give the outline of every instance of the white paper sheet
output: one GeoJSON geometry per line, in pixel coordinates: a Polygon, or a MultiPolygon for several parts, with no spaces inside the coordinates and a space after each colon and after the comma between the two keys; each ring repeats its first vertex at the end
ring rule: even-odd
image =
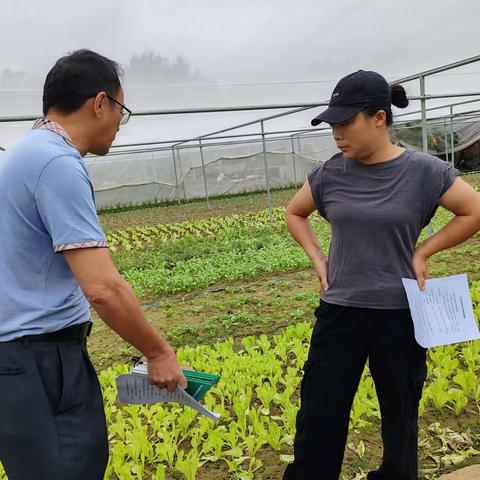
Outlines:
{"type": "Polygon", "coordinates": [[[191,407],[212,420],[218,422],[220,418],[220,414],[214,413],[199,403],[181,387],[177,385],[176,392],[170,393],[166,388],[162,389],[150,384],[147,375],[139,374],[125,374],[117,377],[116,381],[119,401],[123,403],[138,404],[148,404],[162,402],[174,402],[191,407]]]}
{"type": "Polygon", "coordinates": [[[474,315],[469,289],[467,275],[463,274],[446,277],[426,280],[426,291],[420,291],[416,280],[402,278],[415,328],[415,338],[420,345],[426,348],[472,340],[480,339],[480,333],[474,315]]]}

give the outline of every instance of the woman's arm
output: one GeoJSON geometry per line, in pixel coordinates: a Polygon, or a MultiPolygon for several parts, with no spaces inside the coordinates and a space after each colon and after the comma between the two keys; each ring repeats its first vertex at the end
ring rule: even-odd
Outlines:
{"type": "Polygon", "coordinates": [[[427,258],[442,250],[444,250],[459,244],[471,237],[480,229],[480,193],[476,192],[473,188],[460,178],[457,178],[453,184],[438,201],[441,206],[455,214],[455,217],[437,232],[426,240],[416,248],[412,263],[416,274],[419,287],[423,291],[425,287],[425,279],[428,278],[428,273],[426,263],[427,258]]]}
{"type": "Polygon", "coordinates": [[[287,207],[285,215],[288,230],[292,236],[305,251],[311,260],[316,273],[320,280],[322,290],[328,290],[327,269],[327,260],[323,253],[322,248],[317,239],[308,218],[310,214],[316,210],[308,181],[306,181],[299,191],[295,195],[287,207]]]}

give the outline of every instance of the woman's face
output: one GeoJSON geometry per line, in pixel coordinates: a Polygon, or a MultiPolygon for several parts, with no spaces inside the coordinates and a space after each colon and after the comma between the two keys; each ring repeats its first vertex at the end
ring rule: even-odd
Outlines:
{"type": "Polygon", "coordinates": [[[374,153],[380,142],[388,132],[386,128],[386,116],[385,111],[381,110],[373,116],[369,116],[362,112],[359,113],[349,120],[343,123],[335,124],[331,124],[334,139],[338,147],[342,152],[346,158],[361,160],[368,157],[374,153]]]}

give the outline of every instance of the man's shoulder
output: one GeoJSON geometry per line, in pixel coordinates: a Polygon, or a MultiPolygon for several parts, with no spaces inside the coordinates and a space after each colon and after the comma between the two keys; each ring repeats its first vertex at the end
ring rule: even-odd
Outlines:
{"type": "Polygon", "coordinates": [[[89,178],[80,155],[78,151],[66,143],[63,138],[53,132],[33,130],[25,135],[22,139],[3,153],[0,159],[0,184],[6,188],[15,189],[20,184],[25,185],[31,192],[35,191],[39,181],[43,178],[49,181],[61,181],[70,176],[84,179],[89,178]]]}
{"type": "Polygon", "coordinates": [[[59,157],[71,157],[81,161],[80,153],[65,141],[62,137],[52,131],[36,129],[29,132],[20,140],[10,148],[6,150],[2,159],[7,160],[11,159],[17,162],[35,162],[36,165],[46,164],[53,159],[59,157]]]}

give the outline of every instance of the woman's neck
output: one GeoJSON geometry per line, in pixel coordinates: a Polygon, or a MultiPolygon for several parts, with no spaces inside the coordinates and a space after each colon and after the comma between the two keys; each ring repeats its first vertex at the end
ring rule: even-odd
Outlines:
{"type": "Polygon", "coordinates": [[[366,155],[366,156],[357,160],[366,165],[371,164],[379,163],[391,160],[401,155],[405,150],[405,148],[397,146],[391,143],[390,139],[389,139],[380,145],[377,145],[376,148],[366,155]]]}

